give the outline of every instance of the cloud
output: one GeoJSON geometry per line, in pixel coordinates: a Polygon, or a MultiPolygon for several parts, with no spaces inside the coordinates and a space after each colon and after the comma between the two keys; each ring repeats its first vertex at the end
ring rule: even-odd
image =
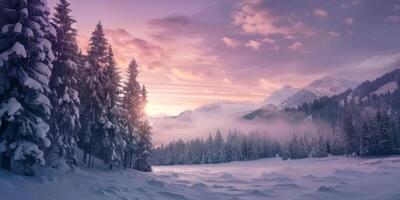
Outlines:
{"type": "Polygon", "coordinates": [[[344,23],[349,26],[353,25],[354,21],[355,20],[351,17],[347,17],[344,19],[344,23]]]}
{"type": "Polygon", "coordinates": [[[341,68],[342,69],[336,72],[336,73],[341,76],[356,80],[363,81],[369,79],[373,79],[383,74],[384,73],[392,70],[398,68],[400,61],[400,53],[395,53],[391,54],[385,54],[372,56],[355,62],[350,63],[341,68]],[[355,78],[354,74],[358,74],[355,78]]]}
{"type": "Polygon", "coordinates": [[[389,16],[385,19],[385,23],[386,22],[396,23],[396,24],[400,22],[400,16],[398,15],[391,15],[393,16],[389,16]]]}
{"type": "Polygon", "coordinates": [[[332,31],[327,33],[330,34],[328,35],[332,37],[336,37],[340,36],[340,33],[332,31]]]}
{"type": "Polygon", "coordinates": [[[272,50],[278,50],[281,48],[276,44],[278,43],[274,40],[269,38],[265,38],[261,41],[264,43],[265,43],[270,46],[272,50]]]}
{"type": "Polygon", "coordinates": [[[169,59],[168,53],[160,46],[156,44],[151,42],[134,36],[124,29],[119,28],[117,29],[105,29],[106,36],[113,48],[114,53],[118,64],[123,66],[127,66],[130,62],[132,58],[137,59],[140,65],[150,69],[158,68],[163,67],[165,61],[169,59]]]}
{"type": "Polygon", "coordinates": [[[298,42],[295,42],[287,48],[291,50],[294,51],[299,51],[303,49],[303,44],[301,42],[297,41],[298,42]]]}
{"type": "MultiPolygon", "coordinates": [[[[210,48],[216,44],[210,45],[205,44],[210,41],[209,40],[210,35],[215,31],[205,24],[195,19],[191,16],[179,15],[175,14],[162,18],[150,20],[147,24],[150,30],[150,34],[157,44],[163,45],[170,56],[169,62],[173,67],[181,69],[190,66],[193,68],[199,68],[199,71],[207,71],[206,66],[218,66],[218,55],[210,54],[210,48]]],[[[237,41],[230,38],[219,37],[227,45],[231,45],[233,47],[237,45],[237,41]]]]}
{"type": "Polygon", "coordinates": [[[303,23],[289,18],[285,16],[280,16],[273,14],[272,10],[267,9],[263,1],[245,1],[238,4],[231,14],[232,18],[232,23],[237,26],[241,28],[244,33],[251,34],[257,34],[266,36],[275,35],[291,36],[294,35],[303,35],[307,36],[312,35],[312,30],[303,23]]]}
{"type": "Polygon", "coordinates": [[[314,16],[322,18],[324,18],[328,16],[328,12],[327,11],[320,8],[317,8],[313,10],[313,12],[314,16]]]}
{"type": "Polygon", "coordinates": [[[232,84],[232,81],[230,79],[226,78],[225,79],[224,77],[223,82],[227,84],[232,84]]]}
{"type": "Polygon", "coordinates": [[[346,0],[345,2],[341,4],[341,7],[344,8],[349,8],[354,7],[360,4],[360,1],[358,0],[346,0]]]}
{"type": "Polygon", "coordinates": [[[261,45],[261,43],[257,41],[253,40],[250,40],[244,45],[251,48],[255,50],[258,50],[261,45]]]}
{"type": "Polygon", "coordinates": [[[202,80],[201,79],[200,75],[187,71],[182,70],[177,68],[173,68],[171,71],[171,74],[168,74],[167,76],[176,81],[176,78],[183,80],[196,81],[202,80]]]}
{"type": "Polygon", "coordinates": [[[259,87],[262,88],[267,91],[271,92],[280,88],[281,86],[281,85],[273,83],[273,82],[266,79],[262,79],[264,78],[260,79],[259,80],[259,87]]]}
{"type": "Polygon", "coordinates": [[[198,35],[201,30],[198,25],[190,17],[183,15],[179,15],[175,14],[162,18],[150,20],[147,24],[151,30],[150,35],[152,35],[155,39],[160,40],[175,40],[179,38],[179,37],[194,36],[198,35]]]}
{"type": "Polygon", "coordinates": [[[257,9],[250,4],[245,5],[238,10],[233,13],[233,23],[241,27],[245,32],[250,33],[256,33],[265,35],[276,34],[288,34],[287,30],[277,26],[274,24],[279,18],[271,14],[266,10],[261,10],[257,9]]]}
{"type": "Polygon", "coordinates": [[[264,42],[268,43],[269,44],[276,44],[276,41],[272,39],[268,38],[264,38],[263,41],[264,42]]]}
{"type": "Polygon", "coordinates": [[[233,39],[227,37],[223,37],[222,40],[226,46],[231,48],[235,48],[239,46],[240,46],[240,42],[233,39]]]}

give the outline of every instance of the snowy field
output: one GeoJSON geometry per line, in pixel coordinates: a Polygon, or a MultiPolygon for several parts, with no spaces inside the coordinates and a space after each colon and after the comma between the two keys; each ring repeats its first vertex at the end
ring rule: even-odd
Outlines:
{"type": "Polygon", "coordinates": [[[386,200],[400,200],[400,157],[366,159],[339,157],[329,157],[321,159],[311,159],[284,161],[277,159],[268,159],[246,162],[235,162],[227,164],[182,166],[154,167],[154,173],[144,173],[132,171],[109,171],[105,169],[97,169],[93,170],[79,169],[73,174],[61,176],[60,174],[45,175],[36,177],[27,177],[11,175],[5,171],[0,171],[0,199],[15,200],[69,200],[73,199],[96,200],[100,199],[117,200],[153,199],[158,200],[223,200],[294,199],[320,199],[324,200],[335,199],[344,200],[348,199],[361,200],[367,199],[386,200]]]}

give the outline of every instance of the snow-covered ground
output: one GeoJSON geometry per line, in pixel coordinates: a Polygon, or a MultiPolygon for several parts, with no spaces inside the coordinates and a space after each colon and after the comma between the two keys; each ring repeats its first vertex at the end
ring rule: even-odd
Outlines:
{"type": "Polygon", "coordinates": [[[329,158],[282,161],[278,159],[268,159],[246,162],[235,162],[226,164],[154,167],[154,173],[143,173],[132,171],[110,171],[103,169],[88,170],[80,168],[75,173],[64,176],[56,174],[34,177],[27,177],[12,175],[5,171],[0,171],[0,199],[15,200],[68,200],[73,199],[96,200],[100,199],[115,200],[146,199],[163,200],[183,200],[187,199],[200,200],[226,200],[279,199],[320,199],[324,200],[335,199],[345,200],[350,199],[357,199],[396,200],[400,199],[400,157],[367,159],[338,157],[327,157],[329,158]]]}

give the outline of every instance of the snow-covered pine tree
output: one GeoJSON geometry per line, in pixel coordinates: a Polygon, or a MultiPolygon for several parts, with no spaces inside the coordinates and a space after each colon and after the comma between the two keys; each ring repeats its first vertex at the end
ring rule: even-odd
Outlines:
{"type": "Polygon", "coordinates": [[[346,153],[349,154],[357,154],[358,152],[357,145],[358,147],[358,139],[354,126],[353,118],[351,112],[352,111],[346,111],[346,116],[344,120],[344,129],[346,144],[346,153]]]}
{"type": "Polygon", "coordinates": [[[135,148],[137,141],[137,133],[140,122],[140,115],[139,117],[141,102],[141,97],[140,99],[141,91],[141,87],[137,79],[139,74],[138,67],[138,63],[133,58],[127,70],[127,81],[123,89],[123,95],[122,106],[126,113],[126,122],[125,126],[128,132],[128,135],[126,135],[127,148],[126,149],[124,163],[124,167],[128,167],[132,168],[134,163],[135,148]]]}
{"type": "Polygon", "coordinates": [[[116,67],[116,64],[111,46],[110,46],[108,50],[106,75],[110,81],[107,87],[107,102],[106,100],[107,108],[107,117],[110,121],[112,125],[111,127],[107,129],[107,136],[105,139],[106,146],[104,147],[107,149],[106,154],[107,156],[106,161],[109,165],[112,170],[113,165],[120,165],[124,157],[124,150],[126,143],[123,136],[124,130],[122,123],[122,118],[123,112],[121,106],[120,90],[121,86],[120,87],[121,78],[119,73],[116,67]]]}
{"type": "Polygon", "coordinates": [[[147,172],[151,171],[151,167],[149,163],[149,158],[151,151],[152,147],[151,138],[151,128],[148,121],[147,121],[144,110],[147,103],[147,92],[145,86],[143,86],[141,91],[140,100],[140,122],[137,133],[138,137],[138,139],[136,147],[136,158],[135,162],[134,169],[147,172]]]}
{"type": "Polygon", "coordinates": [[[379,111],[377,115],[378,123],[377,143],[377,147],[376,151],[377,155],[387,155],[391,154],[393,149],[392,144],[391,138],[392,134],[392,130],[390,124],[390,119],[388,115],[386,114],[380,114],[379,111]]]}
{"type": "Polygon", "coordinates": [[[289,158],[294,159],[299,159],[300,157],[299,153],[300,151],[299,144],[299,140],[297,136],[293,134],[292,139],[288,146],[288,150],[289,158]]]}
{"type": "Polygon", "coordinates": [[[36,164],[45,165],[43,149],[50,146],[50,141],[47,136],[49,130],[49,126],[47,122],[51,113],[51,105],[48,97],[49,89],[49,84],[54,56],[51,48],[52,44],[48,39],[56,36],[54,28],[51,25],[48,18],[49,12],[46,0],[4,0],[0,2],[0,25],[2,30],[0,34],[0,72],[1,76],[0,101],[0,153],[2,158],[0,162],[3,168],[9,169],[16,173],[28,175],[34,175],[34,167],[36,164]]]}
{"type": "Polygon", "coordinates": [[[220,130],[218,129],[215,136],[213,143],[213,159],[214,163],[219,163],[224,162],[225,159],[224,154],[224,138],[223,138],[220,130]]]}
{"type": "Polygon", "coordinates": [[[209,163],[213,163],[213,158],[212,160],[213,152],[213,142],[214,140],[212,134],[209,134],[209,135],[206,141],[205,142],[206,150],[205,154],[204,163],[209,164],[209,163]]]}
{"type": "Polygon", "coordinates": [[[53,45],[53,48],[56,58],[53,63],[54,67],[50,82],[51,95],[51,100],[53,107],[51,122],[50,137],[52,142],[52,146],[48,157],[49,163],[51,167],[61,167],[65,166],[72,169],[78,164],[75,155],[77,132],[80,126],[79,119],[79,113],[80,101],[77,90],[77,83],[78,49],[76,42],[77,30],[72,27],[76,21],[70,16],[70,4],[65,0],[61,0],[55,8],[55,12],[53,20],[57,34],[57,38],[53,45]]]}
{"type": "Polygon", "coordinates": [[[306,145],[306,140],[304,136],[300,136],[302,137],[299,137],[298,148],[298,154],[299,158],[305,158],[309,156],[308,150],[306,149],[308,149],[306,145]]]}
{"type": "Polygon", "coordinates": [[[235,158],[234,151],[235,137],[230,130],[227,136],[226,143],[224,148],[225,154],[225,160],[228,162],[233,161],[235,158]]]}
{"type": "Polygon", "coordinates": [[[359,151],[361,156],[371,155],[370,154],[372,153],[370,152],[371,146],[371,139],[372,141],[370,129],[367,122],[364,121],[361,128],[360,133],[360,147],[359,151]]]}
{"type": "Polygon", "coordinates": [[[82,130],[80,133],[80,138],[82,138],[81,145],[84,149],[84,162],[88,161],[86,166],[91,167],[92,165],[92,159],[94,155],[100,157],[106,134],[105,130],[109,128],[112,125],[107,116],[107,87],[110,83],[110,81],[106,74],[108,64],[107,59],[109,46],[102,27],[101,23],[99,22],[94,30],[90,39],[87,61],[85,65],[83,85],[85,93],[81,95],[82,103],[82,114],[81,118],[82,130]],[[87,155],[90,158],[87,160],[87,155]]]}
{"type": "Polygon", "coordinates": [[[242,135],[244,136],[241,139],[241,159],[246,161],[249,160],[250,149],[249,144],[248,137],[246,135],[242,135]]]}
{"type": "Polygon", "coordinates": [[[314,145],[311,155],[312,153],[311,157],[317,157],[319,158],[328,156],[327,151],[327,146],[322,135],[320,135],[315,138],[313,144],[314,142],[313,146],[314,145]]]}

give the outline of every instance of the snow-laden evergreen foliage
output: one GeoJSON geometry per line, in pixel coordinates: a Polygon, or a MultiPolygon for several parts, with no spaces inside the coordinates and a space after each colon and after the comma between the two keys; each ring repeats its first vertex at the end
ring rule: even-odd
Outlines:
{"type": "Polygon", "coordinates": [[[45,0],[4,0],[0,2],[0,25],[1,29],[0,38],[0,120],[0,146],[1,164],[3,168],[10,169],[16,173],[30,175],[34,174],[33,166],[38,165],[45,165],[44,153],[44,149],[50,146],[50,141],[47,135],[49,128],[48,122],[52,107],[48,97],[49,91],[49,84],[54,56],[51,43],[48,39],[51,37],[56,37],[55,32],[49,21],[49,10],[45,0]]]}
{"type": "Polygon", "coordinates": [[[207,139],[198,138],[184,142],[185,141],[179,140],[175,141],[165,146],[161,146],[153,149],[150,160],[152,164],[157,165],[197,164],[201,164],[220,163],[234,161],[241,161],[252,160],[269,157],[273,157],[280,154],[283,150],[280,144],[276,141],[256,132],[248,134],[242,133],[236,130],[228,133],[226,139],[222,136],[222,133],[218,130],[215,135],[209,135],[207,139]]]}
{"type": "Polygon", "coordinates": [[[90,39],[89,49],[87,59],[88,60],[85,64],[85,70],[83,76],[83,81],[82,86],[85,87],[83,96],[81,95],[83,106],[81,107],[82,111],[82,116],[81,145],[85,152],[85,161],[90,168],[94,157],[92,156],[106,156],[105,148],[110,146],[105,141],[108,136],[107,130],[112,128],[113,124],[108,117],[109,105],[110,101],[108,88],[111,83],[109,76],[107,76],[108,66],[108,44],[103,31],[101,23],[98,23],[90,39]],[[86,161],[86,156],[90,157],[86,161]]]}
{"type": "Polygon", "coordinates": [[[375,93],[379,88],[386,84],[391,83],[400,84],[400,69],[397,69],[372,81],[366,81],[356,88],[330,98],[326,97],[321,98],[309,104],[305,104],[294,110],[286,110],[289,112],[303,112],[308,115],[312,115],[314,119],[330,124],[332,128],[340,138],[337,140],[344,144],[344,153],[350,155],[373,156],[380,156],[400,153],[400,146],[399,142],[400,132],[400,128],[398,119],[400,118],[400,91],[398,88],[391,92],[381,93],[375,93]]]}
{"type": "Polygon", "coordinates": [[[151,164],[158,165],[196,164],[221,163],[235,161],[244,161],[279,156],[283,159],[299,159],[311,157],[315,158],[328,156],[329,154],[334,155],[344,154],[341,150],[345,144],[336,141],[335,137],[329,137],[321,135],[314,135],[310,134],[302,135],[293,135],[291,139],[282,141],[272,139],[265,135],[255,132],[245,134],[236,130],[227,134],[226,139],[223,137],[221,132],[218,129],[215,135],[209,135],[206,140],[199,138],[185,142],[181,140],[172,142],[165,146],[154,148],[150,158],[151,164]],[[340,148],[334,146],[336,145],[340,146],[340,148]]]}
{"type": "Polygon", "coordinates": [[[149,124],[145,117],[144,108],[147,102],[146,89],[139,84],[137,77],[139,72],[137,64],[134,60],[128,70],[128,80],[123,88],[111,46],[108,43],[102,26],[99,22],[90,39],[88,54],[84,56],[78,49],[76,39],[78,31],[72,27],[76,20],[72,18],[70,5],[67,0],[60,0],[55,9],[52,25],[49,20],[49,11],[46,0],[5,0],[0,2],[0,166],[21,174],[34,175],[34,166],[47,164],[51,167],[71,170],[79,164],[75,154],[77,148],[83,148],[85,161],[88,167],[92,166],[94,157],[101,159],[110,167],[129,167],[144,171],[152,171],[148,161],[152,144],[149,124]]]}
{"type": "Polygon", "coordinates": [[[84,162],[87,162],[87,166],[91,168],[93,157],[100,158],[111,167],[118,166],[133,168],[143,171],[151,171],[148,159],[151,148],[150,131],[149,125],[145,118],[144,107],[146,103],[145,89],[142,89],[137,79],[139,73],[137,63],[133,60],[128,69],[128,77],[124,87],[121,86],[121,78],[117,69],[116,64],[112,50],[107,41],[101,24],[99,23],[92,35],[90,42],[89,49],[84,68],[81,71],[81,78],[82,84],[81,94],[82,102],[81,111],[82,115],[81,120],[82,128],[79,135],[80,140],[79,145],[85,152],[84,162]]]}
{"type": "Polygon", "coordinates": [[[137,131],[137,136],[136,153],[135,157],[136,157],[135,163],[133,168],[142,171],[151,171],[151,167],[149,163],[150,150],[152,149],[151,136],[151,128],[144,114],[145,105],[147,104],[147,92],[145,88],[145,86],[143,86],[141,92],[140,101],[141,99],[140,106],[140,116],[139,127],[137,131]]]}
{"type": "Polygon", "coordinates": [[[137,133],[139,132],[140,118],[140,110],[141,102],[140,98],[141,88],[139,83],[137,79],[139,72],[137,62],[133,59],[128,67],[127,74],[127,81],[123,89],[123,97],[122,106],[126,112],[126,122],[125,127],[127,130],[126,141],[127,139],[127,147],[126,154],[125,167],[133,167],[135,161],[135,157],[136,145],[138,142],[138,137],[137,133]]]}
{"type": "Polygon", "coordinates": [[[49,156],[50,166],[55,167],[67,166],[72,169],[77,165],[76,155],[75,154],[77,133],[80,127],[79,116],[80,101],[77,89],[78,53],[78,48],[76,42],[77,30],[72,27],[76,21],[70,16],[70,4],[65,0],[60,0],[55,9],[54,19],[53,19],[57,34],[57,37],[53,43],[53,50],[56,57],[50,83],[51,97],[53,108],[51,123],[50,137],[53,144],[49,152],[49,156]]]}
{"type": "Polygon", "coordinates": [[[107,117],[111,124],[107,129],[106,135],[104,139],[105,149],[105,162],[109,164],[110,168],[113,168],[113,165],[121,165],[123,161],[124,155],[124,149],[126,145],[124,138],[125,133],[122,119],[123,115],[123,111],[121,105],[121,92],[120,87],[121,78],[118,71],[116,67],[116,63],[114,57],[111,46],[108,50],[107,61],[107,68],[105,72],[109,80],[109,82],[106,88],[107,94],[106,93],[107,102],[106,100],[107,108],[107,117]]]}

